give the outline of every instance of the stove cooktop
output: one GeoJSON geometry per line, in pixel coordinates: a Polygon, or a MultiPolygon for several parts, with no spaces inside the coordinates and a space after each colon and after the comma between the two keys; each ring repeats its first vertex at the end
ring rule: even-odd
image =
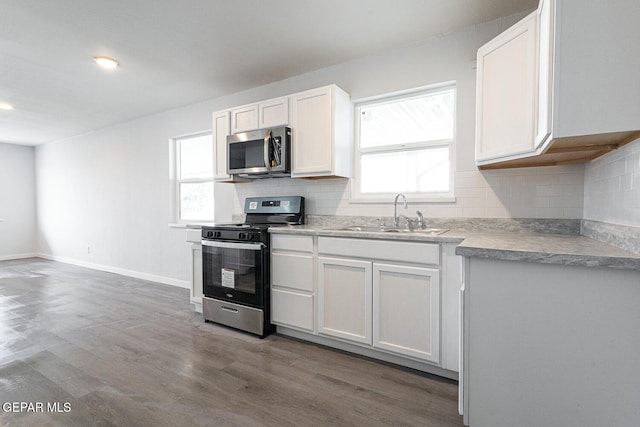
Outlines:
{"type": "Polygon", "coordinates": [[[304,197],[300,196],[282,196],[280,197],[249,197],[245,199],[245,222],[241,223],[224,223],[216,224],[206,227],[207,230],[224,230],[229,233],[233,230],[263,231],[271,227],[282,227],[294,225],[300,225],[305,223],[304,204],[304,197]]]}

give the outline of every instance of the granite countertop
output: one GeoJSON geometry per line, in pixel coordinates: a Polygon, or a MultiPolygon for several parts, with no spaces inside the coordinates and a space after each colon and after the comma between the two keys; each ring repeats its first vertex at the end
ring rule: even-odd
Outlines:
{"type": "Polygon", "coordinates": [[[640,255],[598,241],[590,238],[578,235],[547,234],[543,233],[514,233],[495,232],[491,233],[470,234],[456,248],[457,255],[504,260],[509,260],[593,267],[603,267],[625,269],[640,270],[640,255]]]}
{"type": "Polygon", "coordinates": [[[494,259],[592,267],[603,267],[635,270],[640,271],[640,255],[590,238],[575,234],[561,234],[525,231],[505,231],[493,230],[483,231],[452,228],[445,233],[437,235],[414,233],[399,233],[337,230],[337,226],[305,225],[290,227],[279,227],[269,228],[270,232],[278,234],[291,234],[393,240],[416,241],[457,244],[456,255],[494,259]]]}
{"type": "Polygon", "coordinates": [[[280,234],[315,235],[319,236],[375,239],[413,241],[436,242],[451,242],[458,243],[464,240],[464,236],[451,230],[442,234],[400,233],[393,232],[371,231],[349,231],[337,229],[343,227],[331,226],[327,227],[315,225],[300,225],[298,226],[268,228],[271,233],[280,234]]]}

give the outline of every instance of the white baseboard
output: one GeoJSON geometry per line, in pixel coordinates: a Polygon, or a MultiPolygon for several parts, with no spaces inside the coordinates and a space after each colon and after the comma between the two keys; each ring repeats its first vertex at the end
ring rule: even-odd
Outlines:
{"type": "Polygon", "coordinates": [[[115,267],[81,261],[63,257],[40,253],[32,255],[42,258],[54,261],[61,262],[78,266],[96,270],[108,272],[139,279],[151,281],[178,287],[190,289],[190,282],[146,273],[115,267]]]}
{"type": "Polygon", "coordinates": [[[39,257],[39,254],[35,253],[25,253],[21,254],[3,255],[0,255],[0,261],[10,260],[21,259],[37,257],[39,257]]]}

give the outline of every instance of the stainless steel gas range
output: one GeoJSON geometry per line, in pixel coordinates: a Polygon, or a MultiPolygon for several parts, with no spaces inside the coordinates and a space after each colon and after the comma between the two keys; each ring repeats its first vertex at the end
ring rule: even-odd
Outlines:
{"type": "Polygon", "coordinates": [[[205,321],[210,321],[252,333],[263,337],[275,330],[270,321],[270,237],[268,231],[268,227],[301,225],[305,223],[304,198],[300,196],[284,196],[282,197],[251,197],[246,199],[244,210],[246,218],[244,223],[208,226],[202,227],[203,271],[203,312],[205,321]]]}

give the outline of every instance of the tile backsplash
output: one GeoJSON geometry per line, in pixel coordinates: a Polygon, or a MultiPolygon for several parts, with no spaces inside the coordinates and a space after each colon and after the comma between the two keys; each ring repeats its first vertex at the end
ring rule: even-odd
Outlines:
{"type": "MultiPolygon", "coordinates": [[[[575,165],[484,171],[473,170],[457,172],[455,176],[455,202],[439,203],[409,203],[409,216],[414,216],[415,210],[420,209],[426,217],[448,218],[550,218],[581,219],[583,214],[584,174],[584,165],[575,165]]],[[[261,180],[233,185],[236,192],[234,214],[242,213],[244,199],[251,196],[300,195],[306,197],[306,210],[309,215],[370,216],[388,216],[392,211],[393,196],[387,203],[359,203],[351,201],[351,181],[347,179],[323,179],[315,180],[281,178],[261,180]]]]}
{"type": "Polygon", "coordinates": [[[629,144],[589,163],[585,170],[585,200],[584,219],[631,226],[640,226],[640,139],[629,144]]]}

